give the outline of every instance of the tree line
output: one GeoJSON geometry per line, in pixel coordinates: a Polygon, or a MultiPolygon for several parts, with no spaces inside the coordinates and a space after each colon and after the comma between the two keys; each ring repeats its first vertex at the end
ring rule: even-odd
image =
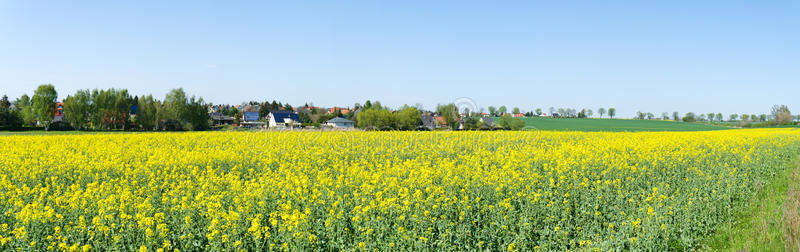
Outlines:
{"type": "Polygon", "coordinates": [[[45,84],[37,87],[32,97],[24,94],[12,103],[4,95],[0,107],[0,127],[11,129],[40,126],[45,128],[91,130],[203,130],[209,128],[208,104],[200,97],[188,97],[182,88],[173,89],[168,92],[163,100],[154,99],[152,95],[133,96],[125,89],[88,89],[78,90],[73,94],[67,95],[63,102],[63,118],[54,117],[57,109],[56,105],[58,94],[52,84],[45,84]]]}

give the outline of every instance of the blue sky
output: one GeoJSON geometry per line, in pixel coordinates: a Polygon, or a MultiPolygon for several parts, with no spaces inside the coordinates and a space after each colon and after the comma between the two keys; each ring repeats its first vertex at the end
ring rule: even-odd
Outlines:
{"type": "Polygon", "coordinates": [[[514,1],[252,1],[0,1],[0,94],[17,97],[43,83],[53,83],[62,97],[84,88],[126,88],[134,94],[152,94],[161,98],[170,88],[181,87],[214,103],[238,103],[248,100],[282,100],[297,106],[309,101],[319,106],[349,105],[369,99],[391,106],[420,103],[429,109],[460,97],[471,97],[480,107],[504,105],[526,109],[557,107],[587,108],[616,107],[622,116],[632,116],[636,111],[673,112],[767,113],[772,104],[781,103],[800,111],[800,1],[514,1]]]}

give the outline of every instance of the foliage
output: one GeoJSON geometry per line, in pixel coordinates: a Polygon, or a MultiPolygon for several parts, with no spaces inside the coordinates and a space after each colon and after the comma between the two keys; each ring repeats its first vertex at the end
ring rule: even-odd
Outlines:
{"type": "Polygon", "coordinates": [[[617,112],[615,108],[609,108],[607,112],[610,118],[614,118],[612,117],[616,116],[616,112],[617,112]]]}
{"type": "MultiPolygon", "coordinates": [[[[448,127],[449,127],[453,130],[457,130],[459,127],[459,122],[460,116],[458,108],[454,103],[443,105],[438,105],[436,110],[437,114],[443,118],[448,127]]],[[[502,114],[502,112],[498,111],[495,113],[502,114]]],[[[504,106],[500,108],[504,110],[504,106]]]]}
{"type": "Polygon", "coordinates": [[[374,105],[367,100],[364,107],[361,112],[357,114],[357,126],[360,128],[374,130],[389,130],[394,129],[395,125],[394,118],[391,112],[387,109],[382,107],[378,101],[374,105]]]}
{"type": "Polygon", "coordinates": [[[52,120],[54,115],[55,107],[55,103],[57,99],[57,93],[53,85],[49,84],[44,84],[37,87],[31,100],[33,110],[33,114],[34,114],[39,123],[43,124],[46,129],[52,120]]]}
{"type": "Polygon", "coordinates": [[[409,106],[403,106],[399,111],[394,114],[395,119],[394,120],[398,130],[413,130],[417,128],[422,125],[421,113],[417,108],[409,106]]]}
{"type": "Polygon", "coordinates": [[[78,90],[74,95],[68,96],[64,101],[64,120],[76,128],[81,130],[89,128],[89,122],[91,121],[93,109],[92,104],[92,93],[88,90],[78,90]]]}
{"type": "Polygon", "coordinates": [[[691,112],[689,112],[681,119],[685,122],[696,122],[696,117],[695,113],[691,112]]]}
{"type": "Polygon", "coordinates": [[[787,105],[774,105],[771,109],[772,118],[776,121],[777,124],[788,124],[792,122],[794,118],[793,117],[787,105]]]}
{"type": "Polygon", "coordinates": [[[70,124],[65,121],[55,121],[50,124],[48,130],[57,131],[71,131],[75,129],[70,125],[70,124]]]}

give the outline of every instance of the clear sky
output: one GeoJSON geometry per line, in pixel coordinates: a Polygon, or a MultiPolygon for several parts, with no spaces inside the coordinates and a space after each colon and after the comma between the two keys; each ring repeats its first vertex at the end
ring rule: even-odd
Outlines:
{"type": "Polygon", "coordinates": [[[420,103],[429,110],[460,97],[471,97],[480,107],[503,105],[525,109],[563,107],[581,108],[616,107],[622,116],[630,117],[638,110],[656,113],[673,112],[767,113],[771,104],[782,103],[800,113],[800,1],[636,1],[251,1],[0,1],[0,92],[13,98],[32,91],[39,83],[54,83],[61,98],[83,88],[126,88],[134,94],[153,94],[161,99],[170,88],[181,87],[214,103],[238,103],[249,100],[277,99],[297,106],[309,101],[319,106],[346,106],[369,99],[391,106],[420,103]]]}

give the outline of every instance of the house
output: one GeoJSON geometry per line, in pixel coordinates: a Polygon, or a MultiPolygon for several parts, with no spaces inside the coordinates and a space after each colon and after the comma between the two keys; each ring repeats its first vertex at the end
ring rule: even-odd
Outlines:
{"type": "Polygon", "coordinates": [[[346,114],[350,112],[350,110],[346,108],[340,107],[333,107],[329,109],[328,112],[330,114],[336,113],[337,110],[340,111],[341,114],[346,114]]]}
{"type": "Polygon", "coordinates": [[[229,125],[233,124],[234,120],[234,118],[232,117],[226,116],[221,113],[215,112],[214,113],[210,113],[209,115],[215,125],[229,125]]]}
{"type": "Polygon", "coordinates": [[[521,113],[515,113],[517,114],[512,114],[512,117],[525,117],[525,115],[521,113]]]}
{"type": "Polygon", "coordinates": [[[421,118],[422,123],[422,127],[429,129],[427,130],[432,130],[436,128],[436,122],[435,118],[431,115],[422,115],[421,118]]]}
{"type": "Polygon", "coordinates": [[[269,118],[269,127],[291,127],[295,125],[300,123],[301,121],[298,114],[292,111],[284,110],[272,110],[268,116],[269,118]]]}
{"type": "Polygon", "coordinates": [[[53,122],[62,121],[64,117],[64,109],[63,111],[64,103],[62,102],[56,102],[55,105],[56,108],[55,108],[53,116],[53,122]]]}
{"type": "Polygon", "coordinates": [[[482,123],[482,127],[480,128],[494,128],[496,125],[493,118],[489,117],[483,117],[478,120],[482,123]]]}
{"type": "Polygon", "coordinates": [[[242,120],[240,123],[241,126],[247,128],[262,127],[266,124],[258,119],[260,119],[259,112],[243,112],[242,120]]]}
{"type": "Polygon", "coordinates": [[[355,125],[353,121],[344,118],[338,117],[332,119],[325,122],[325,125],[330,126],[334,128],[354,128],[355,125]]]}

